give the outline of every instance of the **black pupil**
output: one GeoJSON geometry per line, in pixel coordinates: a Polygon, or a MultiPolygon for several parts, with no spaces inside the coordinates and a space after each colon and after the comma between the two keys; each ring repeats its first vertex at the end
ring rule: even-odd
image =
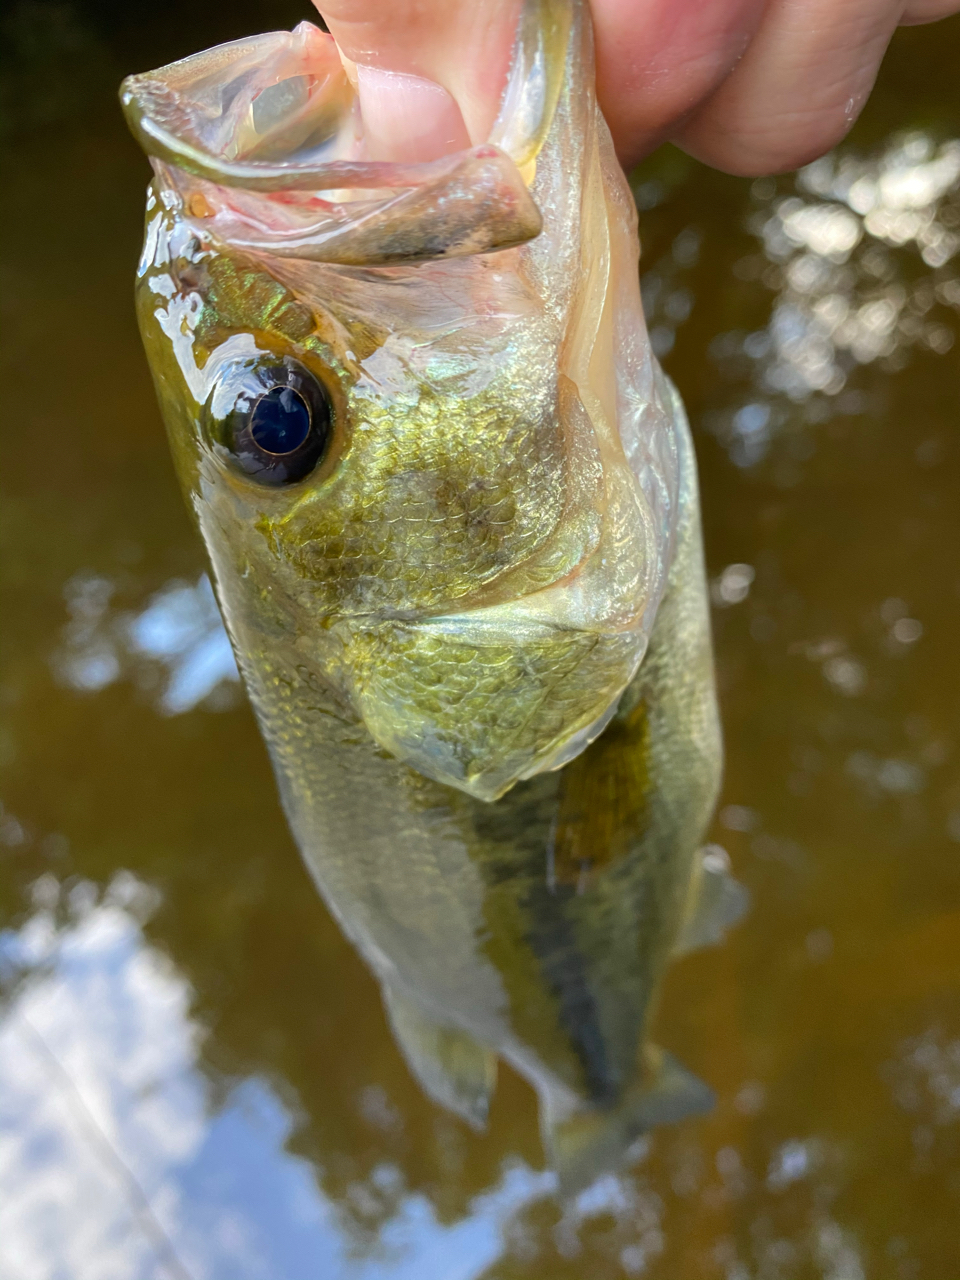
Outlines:
{"type": "Polygon", "coordinates": [[[301,395],[293,388],[277,386],[263,394],[255,404],[250,420],[250,433],[257,446],[266,452],[277,455],[288,454],[300,448],[309,435],[311,423],[310,409],[301,395]]]}

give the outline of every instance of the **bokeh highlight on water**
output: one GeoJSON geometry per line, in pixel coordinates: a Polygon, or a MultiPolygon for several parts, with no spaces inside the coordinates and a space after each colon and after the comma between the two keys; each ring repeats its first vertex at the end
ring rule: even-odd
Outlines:
{"type": "Polygon", "coordinates": [[[960,50],[959,21],[900,33],[866,115],[843,147],[794,176],[748,181],[713,174],[672,150],[653,156],[634,177],[644,243],[644,293],[654,344],[685,395],[698,441],[728,757],[724,795],[712,835],[753,895],[753,912],[723,947],[684,959],[669,977],[656,1037],[718,1092],[715,1114],[644,1138],[630,1169],[561,1204],[539,1149],[533,1095],[506,1069],[484,1137],[430,1106],[411,1079],[387,1030],[375,985],[318,901],[292,846],[169,462],[129,302],[146,170],[112,103],[118,77],[211,43],[300,20],[302,11],[266,2],[198,18],[181,5],[148,18],[85,5],[18,3],[5,19],[7,144],[19,181],[6,185],[6,419],[0,980],[0,1272],[14,1280],[180,1277],[491,1279],[638,1276],[679,1280],[945,1280],[960,1270],[960,755],[955,637],[960,623],[958,380],[960,293],[960,113],[950,86],[960,50]],[[50,93],[25,93],[39,75],[50,93]]]}

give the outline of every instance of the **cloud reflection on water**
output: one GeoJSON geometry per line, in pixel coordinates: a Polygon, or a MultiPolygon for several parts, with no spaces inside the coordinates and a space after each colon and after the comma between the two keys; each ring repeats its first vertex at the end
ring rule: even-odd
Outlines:
{"type": "MultiPolygon", "coordinates": [[[[115,586],[111,580],[95,574],[78,573],[66,585],[64,593],[70,618],[63,635],[63,644],[54,657],[54,668],[63,682],[81,691],[97,691],[126,676],[155,693],[158,708],[163,714],[178,715],[213,697],[239,681],[239,675],[208,576],[202,573],[194,585],[174,579],[153,595],[141,612],[133,613],[112,608],[115,586]]],[[[221,696],[220,704],[231,704],[221,696]]]]}
{"type": "Polygon", "coordinates": [[[247,1078],[216,1111],[197,1059],[204,1032],[190,1016],[191,988],[163,953],[146,942],[140,926],[155,904],[155,894],[129,873],[120,872],[100,899],[89,881],[75,884],[65,905],[55,877],[46,874],[34,887],[35,912],[19,930],[0,933],[0,970],[9,993],[0,1028],[0,1197],[3,1205],[0,1268],[5,1280],[135,1280],[146,1275],[205,1280],[412,1280],[474,1280],[501,1256],[508,1220],[529,1203],[555,1190],[555,1177],[515,1162],[504,1168],[499,1184],[474,1200],[469,1213],[453,1225],[440,1224],[426,1196],[404,1193],[402,1173],[391,1166],[375,1170],[372,1189],[396,1195],[395,1210],[363,1250],[338,1209],[320,1190],[310,1164],[283,1149],[293,1121],[267,1081],[247,1078]]]}

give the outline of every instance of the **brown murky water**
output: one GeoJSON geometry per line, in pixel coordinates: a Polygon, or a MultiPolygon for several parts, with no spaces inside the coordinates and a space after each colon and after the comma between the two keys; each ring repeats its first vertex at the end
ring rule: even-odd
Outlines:
{"type": "Polygon", "coordinates": [[[131,294],[147,168],[113,105],[119,77],[227,38],[298,21],[308,10],[264,2],[198,17],[182,2],[144,19],[119,6],[19,3],[5,20],[8,180],[5,186],[5,517],[0,960],[0,1272],[6,1280],[221,1280],[553,1280],[639,1276],[667,1280],[949,1280],[960,1275],[960,686],[955,652],[960,625],[960,342],[960,20],[900,33],[863,121],[836,155],[796,176],[752,182],[712,174],[674,151],[654,156],[637,176],[648,309],[655,343],[688,402],[698,442],[728,757],[724,793],[713,833],[752,894],[752,913],[723,946],[683,959],[669,976],[656,1037],[718,1092],[714,1114],[653,1133],[630,1170],[561,1205],[541,1161],[533,1093],[505,1069],[482,1138],[427,1103],[408,1073],[385,1023],[376,986],[317,898],[283,823],[265,754],[239,688],[174,478],[133,319],[131,294]]]}

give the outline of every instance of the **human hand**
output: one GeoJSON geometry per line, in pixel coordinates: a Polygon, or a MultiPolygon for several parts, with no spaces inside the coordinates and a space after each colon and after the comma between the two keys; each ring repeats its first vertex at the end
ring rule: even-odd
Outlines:
{"type": "MultiPolygon", "coordinates": [[[[960,11],[960,0],[591,0],[596,38],[598,95],[622,162],[629,167],[667,138],[707,163],[732,173],[754,175],[795,168],[823,153],[843,138],[866,102],[888,42],[897,26],[933,21],[960,11]]],[[[381,153],[397,159],[423,158],[481,141],[492,122],[509,61],[520,0],[318,0],[323,15],[345,56],[360,65],[360,91],[368,133],[379,139],[381,153]]]]}

